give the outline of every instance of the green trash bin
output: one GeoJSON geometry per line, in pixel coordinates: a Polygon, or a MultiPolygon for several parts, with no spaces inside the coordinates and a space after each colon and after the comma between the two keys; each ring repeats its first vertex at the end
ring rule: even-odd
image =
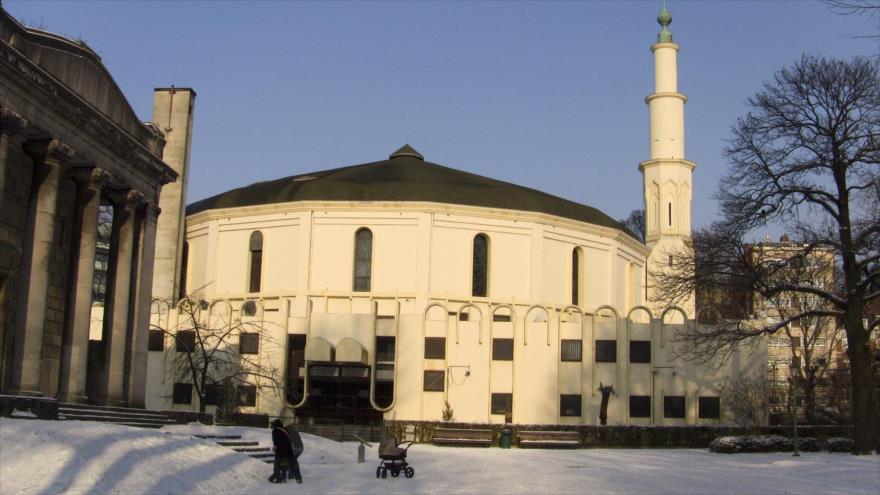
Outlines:
{"type": "Polygon", "coordinates": [[[503,429],[500,434],[499,441],[499,447],[505,449],[509,449],[511,446],[511,438],[512,434],[511,430],[507,429],[503,429]]]}

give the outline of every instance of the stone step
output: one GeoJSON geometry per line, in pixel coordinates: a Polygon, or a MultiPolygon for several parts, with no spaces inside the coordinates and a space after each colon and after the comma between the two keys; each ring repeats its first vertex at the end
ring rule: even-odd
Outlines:
{"type": "Polygon", "coordinates": [[[236,447],[232,449],[237,452],[246,453],[257,453],[270,452],[270,449],[267,447],[236,447]]]}
{"type": "Polygon", "coordinates": [[[242,435],[223,435],[201,434],[193,434],[192,436],[197,438],[213,440],[240,440],[242,435]]]}
{"type": "Polygon", "coordinates": [[[139,418],[116,416],[84,414],[69,414],[59,414],[59,420],[65,420],[88,421],[103,422],[130,425],[134,424],[139,425],[155,425],[159,427],[166,425],[175,424],[175,421],[165,418],[139,418]]]}
{"type": "Polygon", "coordinates": [[[60,402],[59,405],[59,409],[85,409],[90,410],[113,411],[122,413],[161,414],[161,413],[141,408],[137,408],[117,406],[109,406],[89,404],[68,403],[60,402]]]}
{"type": "Polygon", "coordinates": [[[217,441],[216,444],[227,447],[247,447],[258,446],[260,442],[252,441],[217,441]]]}
{"type": "Polygon", "coordinates": [[[167,420],[168,419],[165,415],[158,413],[147,412],[143,410],[139,412],[128,412],[108,410],[93,408],[92,409],[59,407],[59,415],[70,416],[79,416],[83,415],[94,416],[121,417],[130,417],[136,419],[141,418],[167,420]]]}

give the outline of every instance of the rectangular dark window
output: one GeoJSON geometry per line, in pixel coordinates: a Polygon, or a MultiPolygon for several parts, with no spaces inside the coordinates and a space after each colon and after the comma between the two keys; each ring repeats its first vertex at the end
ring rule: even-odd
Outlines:
{"type": "Polygon", "coordinates": [[[288,402],[297,403],[301,400],[304,388],[304,377],[300,375],[300,368],[305,365],[304,353],[306,342],[306,336],[302,334],[288,334],[288,341],[287,378],[286,382],[288,402]]]}
{"type": "Polygon", "coordinates": [[[259,333],[241,333],[239,336],[239,354],[259,354],[259,333]]]}
{"type": "Polygon", "coordinates": [[[560,416],[581,416],[581,394],[564,394],[560,396],[560,416]]]}
{"type": "Polygon", "coordinates": [[[790,342],[791,340],[791,345],[796,348],[800,348],[801,344],[801,337],[799,336],[792,336],[790,342]]]}
{"type": "Polygon", "coordinates": [[[206,405],[217,405],[220,401],[221,394],[222,388],[222,384],[218,383],[211,383],[206,385],[205,392],[205,401],[206,405]]]}
{"type": "Polygon", "coordinates": [[[509,338],[493,338],[492,357],[493,360],[506,361],[513,361],[513,339],[509,338]]]}
{"type": "Polygon", "coordinates": [[[251,265],[250,269],[249,292],[253,293],[260,292],[261,286],[262,255],[262,250],[251,251],[251,265]]]}
{"type": "Polygon", "coordinates": [[[720,398],[718,397],[702,396],[698,398],[698,408],[699,418],[704,419],[720,419],[720,398]]]}
{"type": "Polygon", "coordinates": [[[256,406],[256,401],[257,387],[253,385],[240,385],[237,387],[238,393],[238,405],[242,406],[251,407],[256,406]]]}
{"type": "Polygon", "coordinates": [[[616,340],[596,340],[596,363],[615,363],[617,359],[617,344],[616,340]]]}
{"type": "Polygon", "coordinates": [[[484,234],[479,234],[474,237],[473,246],[472,271],[472,295],[478,297],[486,297],[488,284],[489,242],[488,237],[484,234]]]}
{"type": "Polygon", "coordinates": [[[491,393],[491,414],[504,414],[506,417],[512,414],[512,393],[491,393]]]}
{"type": "Polygon", "coordinates": [[[465,311],[461,311],[463,312],[458,313],[458,317],[459,321],[469,321],[469,313],[465,311]]]}
{"type": "Polygon", "coordinates": [[[424,378],[423,391],[437,391],[441,392],[444,391],[445,385],[445,371],[425,370],[424,373],[424,378]]]}
{"type": "Polygon", "coordinates": [[[563,339],[561,342],[561,361],[565,361],[582,362],[582,340],[569,340],[563,339]]]}
{"type": "Polygon", "coordinates": [[[664,396],[664,418],[685,418],[685,396],[664,396]]]}
{"type": "Polygon", "coordinates": [[[445,337],[425,337],[425,348],[424,359],[445,359],[445,337]]]}
{"type": "Polygon", "coordinates": [[[630,341],[630,363],[651,363],[651,341],[634,341],[630,341]]]}
{"type": "Polygon", "coordinates": [[[195,349],[195,331],[191,330],[185,330],[177,332],[176,337],[176,352],[193,352],[195,349]]]}
{"type": "Polygon", "coordinates": [[[150,330],[149,333],[148,351],[164,351],[164,332],[160,330],[150,330]]]}
{"type": "Polygon", "coordinates": [[[511,315],[509,314],[503,314],[495,313],[497,314],[493,314],[493,322],[511,322],[511,315]]]}
{"type": "Polygon", "coordinates": [[[172,399],[174,404],[191,404],[192,400],[192,384],[186,383],[174,383],[173,388],[173,394],[172,399]]]}
{"type": "Polygon", "coordinates": [[[395,358],[395,337],[385,336],[376,336],[376,360],[379,362],[393,362],[395,358]]]}
{"type": "Polygon", "coordinates": [[[629,401],[630,417],[637,418],[647,418],[651,416],[651,396],[640,396],[630,395],[629,401]]]}

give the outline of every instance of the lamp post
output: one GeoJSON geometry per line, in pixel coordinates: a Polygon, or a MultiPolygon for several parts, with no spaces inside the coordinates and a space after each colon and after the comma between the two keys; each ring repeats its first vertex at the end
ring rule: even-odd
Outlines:
{"type": "Polygon", "coordinates": [[[797,384],[798,371],[800,368],[800,360],[798,356],[792,357],[791,368],[792,396],[793,437],[793,456],[796,457],[800,456],[798,449],[797,415],[797,398],[798,382],[797,384]]]}

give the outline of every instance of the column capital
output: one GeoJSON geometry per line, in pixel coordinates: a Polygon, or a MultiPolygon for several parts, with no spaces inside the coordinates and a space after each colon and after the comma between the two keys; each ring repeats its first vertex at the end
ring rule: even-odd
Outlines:
{"type": "Polygon", "coordinates": [[[73,149],[57,139],[48,138],[50,139],[27,140],[23,145],[23,149],[31,158],[35,163],[42,164],[49,162],[53,162],[59,164],[71,161],[74,157],[76,153],[73,149]]]}
{"type": "Polygon", "coordinates": [[[5,108],[0,108],[0,134],[11,135],[19,133],[29,126],[29,122],[17,113],[5,108]]]}
{"type": "Polygon", "coordinates": [[[161,212],[161,208],[149,201],[145,200],[142,205],[142,210],[143,218],[152,222],[156,222],[161,212]]]}
{"type": "Polygon", "coordinates": [[[110,189],[105,191],[106,196],[111,199],[116,207],[123,209],[129,212],[133,212],[136,210],[146,201],[143,194],[133,189],[110,189]]]}
{"type": "Polygon", "coordinates": [[[71,168],[70,175],[73,179],[79,188],[86,188],[96,191],[100,191],[108,185],[112,179],[112,174],[101,168],[90,166],[79,166],[71,168]]]}

